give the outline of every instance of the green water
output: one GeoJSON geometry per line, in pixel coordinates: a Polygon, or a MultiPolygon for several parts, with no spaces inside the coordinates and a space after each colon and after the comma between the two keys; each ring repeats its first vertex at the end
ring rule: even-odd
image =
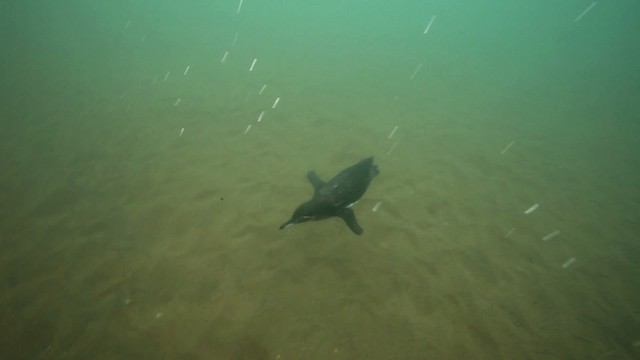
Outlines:
{"type": "Polygon", "coordinates": [[[209,1],[8,1],[0,4],[1,125],[0,144],[0,359],[634,359],[640,357],[640,226],[640,2],[502,1],[482,5],[466,1],[302,1],[280,0],[209,1]],[[324,180],[366,156],[373,156],[381,172],[354,210],[365,233],[357,237],[337,218],[277,229],[312,192],[304,173],[314,168],[324,180]],[[556,230],[560,234],[547,241],[542,238],[556,230]]]}

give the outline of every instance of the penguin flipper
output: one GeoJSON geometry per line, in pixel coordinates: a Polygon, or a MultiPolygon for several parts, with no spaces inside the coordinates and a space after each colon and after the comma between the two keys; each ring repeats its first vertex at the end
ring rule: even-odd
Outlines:
{"type": "Polygon", "coordinates": [[[364,232],[362,228],[358,223],[356,219],[355,214],[353,210],[349,208],[344,208],[336,215],[343,219],[348,227],[352,230],[355,234],[360,235],[364,232]]]}
{"type": "Polygon", "coordinates": [[[307,178],[312,185],[314,189],[314,191],[317,191],[325,185],[325,182],[319,178],[319,176],[315,173],[316,172],[312,170],[307,173],[307,178]]]}

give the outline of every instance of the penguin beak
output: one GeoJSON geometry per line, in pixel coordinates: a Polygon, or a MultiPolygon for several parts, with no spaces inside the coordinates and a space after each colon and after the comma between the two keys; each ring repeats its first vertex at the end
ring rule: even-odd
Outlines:
{"type": "Polygon", "coordinates": [[[289,220],[287,221],[281,225],[280,224],[279,230],[282,230],[294,224],[294,221],[293,220],[289,220]]]}

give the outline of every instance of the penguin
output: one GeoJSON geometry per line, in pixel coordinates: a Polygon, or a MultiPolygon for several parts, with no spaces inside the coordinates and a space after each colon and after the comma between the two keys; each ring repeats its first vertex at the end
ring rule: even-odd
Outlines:
{"type": "Polygon", "coordinates": [[[362,227],[358,224],[354,212],[351,208],[364,194],[373,178],[379,174],[377,166],[373,164],[373,157],[369,157],[343,170],[326,183],[312,170],[307,173],[307,178],[313,187],[314,192],[312,198],[298,206],[289,219],[278,228],[281,230],[291,225],[314,220],[320,220],[336,216],[342,218],[352,232],[359,235],[363,233],[362,227]]]}

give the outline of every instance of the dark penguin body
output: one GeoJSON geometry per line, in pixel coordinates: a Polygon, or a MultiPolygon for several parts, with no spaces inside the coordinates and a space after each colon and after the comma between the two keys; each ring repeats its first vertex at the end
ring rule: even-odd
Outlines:
{"type": "Polygon", "coordinates": [[[306,176],[314,189],[314,193],[312,199],[298,206],[289,220],[280,226],[281,230],[290,225],[313,220],[320,220],[335,216],[341,217],[352,231],[357,234],[362,234],[363,230],[357,222],[354,212],[350,207],[361,198],[367,189],[371,181],[379,172],[377,166],[373,164],[373,157],[369,157],[343,170],[326,183],[318,177],[314,171],[309,171],[306,176]]]}

